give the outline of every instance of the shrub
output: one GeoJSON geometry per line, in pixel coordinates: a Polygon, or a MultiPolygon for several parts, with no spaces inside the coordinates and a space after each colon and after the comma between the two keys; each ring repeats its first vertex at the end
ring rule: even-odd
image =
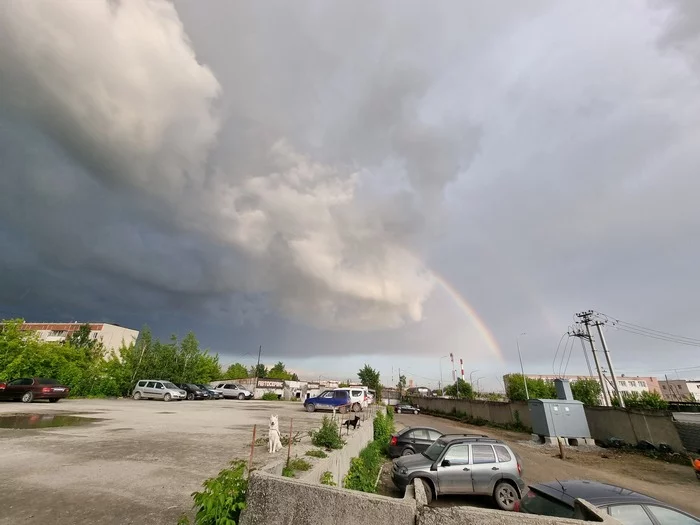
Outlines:
{"type": "Polygon", "coordinates": [[[261,399],[263,400],[272,401],[278,401],[279,399],[278,394],[277,394],[273,392],[265,392],[262,397],[261,399]]]}
{"type": "Polygon", "coordinates": [[[330,471],[326,471],[324,472],[323,472],[320,479],[320,483],[324,485],[335,486],[336,486],[336,483],[334,482],[332,473],[330,471]]]}
{"type": "MultiPolygon", "coordinates": [[[[656,392],[651,392],[645,391],[640,393],[637,392],[623,393],[623,399],[627,408],[636,409],[659,410],[664,410],[668,409],[668,402],[663,399],[661,395],[656,392]]],[[[613,397],[612,402],[613,406],[620,406],[617,397],[613,397]]]]}
{"type": "Polygon", "coordinates": [[[352,459],[350,468],[344,480],[344,487],[349,489],[372,493],[376,492],[376,488],[375,484],[378,474],[383,462],[383,456],[382,451],[384,444],[379,441],[374,441],[361,451],[358,457],[352,459]]]}
{"type": "MultiPolygon", "coordinates": [[[[197,510],[194,521],[195,525],[236,525],[241,512],[245,507],[245,502],[248,482],[245,478],[245,461],[238,460],[231,462],[231,467],[220,471],[216,477],[207,480],[203,483],[204,491],[193,493],[194,506],[197,510]]],[[[179,524],[188,524],[190,520],[181,517],[179,524]]]]}
{"type": "Polygon", "coordinates": [[[283,468],[282,475],[286,477],[294,477],[295,471],[308,471],[311,467],[310,463],[301,458],[293,458],[288,461],[287,465],[283,468]]]}
{"type": "Polygon", "coordinates": [[[339,449],[343,447],[344,442],[339,435],[339,428],[337,422],[327,416],[324,415],[320,429],[311,433],[312,442],[315,446],[327,449],[339,449]]]}
{"type": "Polygon", "coordinates": [[[328,457],[326,453],[322,450],[318,449],[312,449],[314,450],[307,451],[305,454],[306,456],[320,458],[324,458],[328,457]]]}

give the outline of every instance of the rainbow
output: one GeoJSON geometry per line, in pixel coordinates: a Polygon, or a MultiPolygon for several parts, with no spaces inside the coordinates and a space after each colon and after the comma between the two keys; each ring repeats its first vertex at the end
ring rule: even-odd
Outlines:
{"type": "Polygon", "coordinates": [[[451,297],[463,313],[465,313],[471,322],[487,345],[489,350],[503,363],[504,358],[499,345],[494,335],[472,306],[468,302],[446,279],[433,270],[429,270],[433,278],[451,297]]]}

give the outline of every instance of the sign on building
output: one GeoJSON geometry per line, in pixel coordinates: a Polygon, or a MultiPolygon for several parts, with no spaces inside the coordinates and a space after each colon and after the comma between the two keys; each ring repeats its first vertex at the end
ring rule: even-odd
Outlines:
{"type": "Polygon", "coordinates": [[[257,384],[257,388],[263,388],[282,389],[284,386],[284,380],[266,379],[258,379],[257,384]]]}

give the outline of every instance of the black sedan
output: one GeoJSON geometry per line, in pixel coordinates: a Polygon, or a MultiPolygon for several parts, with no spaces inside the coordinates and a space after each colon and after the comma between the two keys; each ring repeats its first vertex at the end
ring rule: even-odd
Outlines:
{"type": "Polygon", "coordinates": [[[399,414],[404,413],[409,413],[418,414],[421,410],[417,407],[413,406],[409,404],[399,404],[394,406],[394,412],[399,414]]]}
{"type": "Polygon", "coordinates": [[[199,384],[194,385],[196,386],[208,393],[210,397],[210,399],[223,399],[223,394],[219,392],[217,392],[207,385],[199,384]]]}
{"type": "Polygon", "coordinates": [[[410,455],[423,452],[436,440],[444,434],[439,431],[429,427],[406,427],[396,434],[392,435],[389,447],[389,454],[392,459],[401,456],[410,455]]]}
{"type": "Polygon", "coordinates": [[[188,400],[196,400],[209,399],[210,395],[207,391],[194,384],[182,383],[175,385],[179,388],[186,391],[188,400]]]}
{"type": "Polygon", "coordinates": [[[581,498],[599,508],[623,524],[644,525],[700,525],[700,520],[684,512],[646,495],[616,486],[593,481],[579,480],[557,481],[533,485],[516,507],[520,512],[566,518],[579,518],[575,515],[574,500],[581,498]]]}

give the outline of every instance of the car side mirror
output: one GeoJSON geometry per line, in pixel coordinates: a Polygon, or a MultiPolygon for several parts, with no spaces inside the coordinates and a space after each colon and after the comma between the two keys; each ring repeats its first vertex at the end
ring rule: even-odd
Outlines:
{"type": "Polygon", "coordinates": [[[451,464],[449,460],[445,459],[444,459],[441,464],[442,467],[449,467],[451,464]]]}

